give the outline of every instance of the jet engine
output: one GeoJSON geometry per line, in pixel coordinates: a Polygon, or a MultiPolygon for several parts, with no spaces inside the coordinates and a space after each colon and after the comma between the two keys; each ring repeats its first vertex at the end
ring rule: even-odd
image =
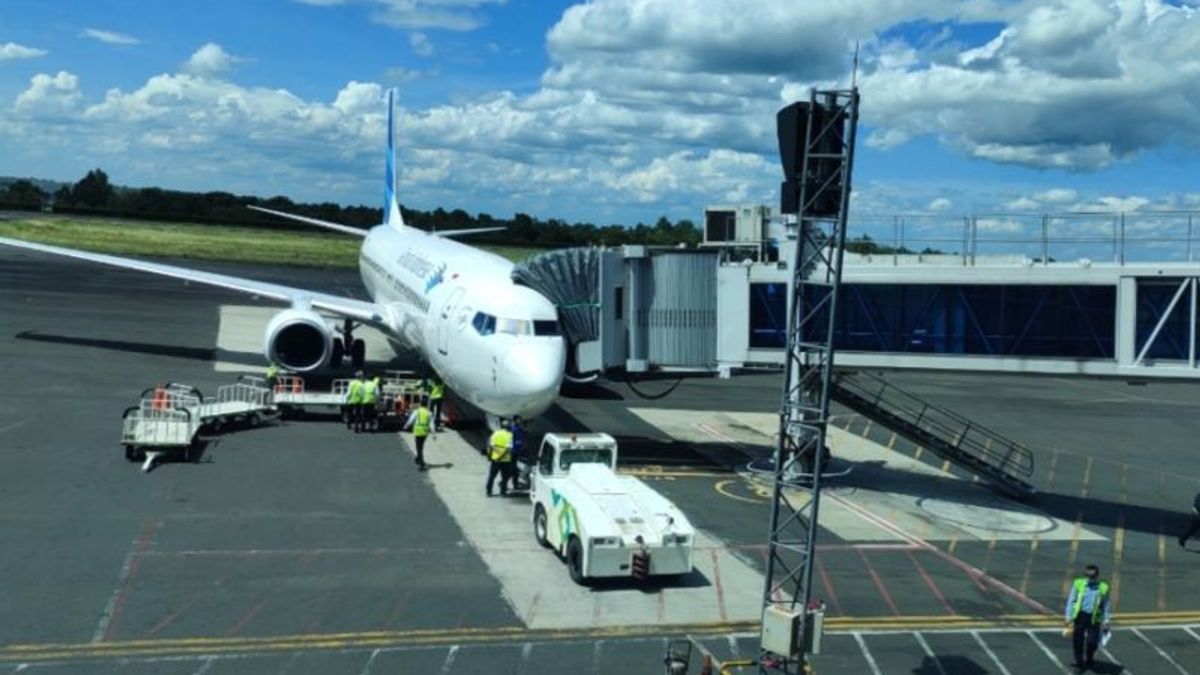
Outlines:
{"type": "Polygon", "coordinates": [[[268,360],[287,370],[300,373],[313,371],[327,364],[333,353],[333,331],[320,315],[310,310],[288,309],[276,314],[267,325],[265,333],[265,354],[268,360]]]}

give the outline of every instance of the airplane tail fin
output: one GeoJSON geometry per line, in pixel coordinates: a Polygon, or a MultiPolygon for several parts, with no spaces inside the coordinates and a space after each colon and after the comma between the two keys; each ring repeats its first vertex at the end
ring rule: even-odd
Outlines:
{"type": "Polygon", "coordinates": [[[395,89],[388,89],[387,150],[385,179],[386,183],[383,210],[383,222],[401,230],[404,226],[403,218],[395,195],[396,181],[396,162],[393,120],[395,89]]]}

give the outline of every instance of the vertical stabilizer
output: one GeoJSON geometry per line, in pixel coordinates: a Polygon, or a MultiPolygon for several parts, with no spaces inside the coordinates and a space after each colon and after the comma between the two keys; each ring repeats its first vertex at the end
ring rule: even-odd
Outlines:
{"type": "Polygon", "coordinates": [[[383,207],[384,219],[384,224],[389,224],[399,229],[404,226],[403,220],[395,194],[396,182],[396,160],[394,134],[394,107],[395,89],[388,89],[387,148],[385,184],[385,198],[383,207]]]}

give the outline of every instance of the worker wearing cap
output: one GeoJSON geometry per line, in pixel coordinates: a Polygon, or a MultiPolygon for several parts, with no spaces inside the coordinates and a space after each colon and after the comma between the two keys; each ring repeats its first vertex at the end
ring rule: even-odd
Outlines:
{"type": "Polygon", "coordinates": [[[1090,563],[1085,569],[1085,576],[1076,578],[1073,582],[1065,609],[1066,626],[1073,630],[1072,641],[1076,669],[1081,670],[1094,668],[1094,655],[1100,644],[1101,631],[1107,631],[1109,627],[1110,615],[1109,583],[1100,580],[1099,567],[1090,563]]]}
{"type": "Polygon", "coordinates": [[[380,380],[378,376],[363,381],[362,396],[360,406],[361,411],[360,416],[360,430],[374,430],[376,417],[376,404],[380,391],[380,380]]]}
{"type": "Polygon", "coordinates": [[[363,373],[361,370],[356,372],[354,377],[349,382],[345,402],[347,417],[347,428],[352,429],[356,432],[360,431],[361,427],[361,423],[360,418],[364,384],[363,377],[363,373]]]}
{"type": "Polygon", "coordinates": [[[513,439],[508,419],[502,419],[500,428],[492,433],[488,443],[489,468],[486,485],[486,493],[490,498],[496,476],[500,475],[500,495],[506,495],[508,491],[508,485],[512,477],[512,443],[513,439]]]}
{"type": "Polygon", "coordinates": [[[416,453],[414,461],[420,471],[427,471],[427,465],[424,459],[424,449],[425,443],[433,428],[432,415],[426,398],[422,397],[418,405],[409,415],[403,429],[412,429],[416,453]]]}

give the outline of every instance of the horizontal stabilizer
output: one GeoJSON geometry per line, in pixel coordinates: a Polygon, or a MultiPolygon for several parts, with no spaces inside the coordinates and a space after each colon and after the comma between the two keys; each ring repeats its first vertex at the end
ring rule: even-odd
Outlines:
{"type": "Polygon", "coordinates": [[[285,218],[336,231],[361,237],[367,237],[368,231],[363,229],[313,218],[274,210],[256,206],[248,205],[247,208],[285,218]]]}
{"type": "Polygon", "coordinates": [[[507,229],[506,227],[486,227],[484,228],[473,228],[453,230],[446,230],[431,232],[436,236],[450,238],[481,233],[501,231],[507,229]]]}

